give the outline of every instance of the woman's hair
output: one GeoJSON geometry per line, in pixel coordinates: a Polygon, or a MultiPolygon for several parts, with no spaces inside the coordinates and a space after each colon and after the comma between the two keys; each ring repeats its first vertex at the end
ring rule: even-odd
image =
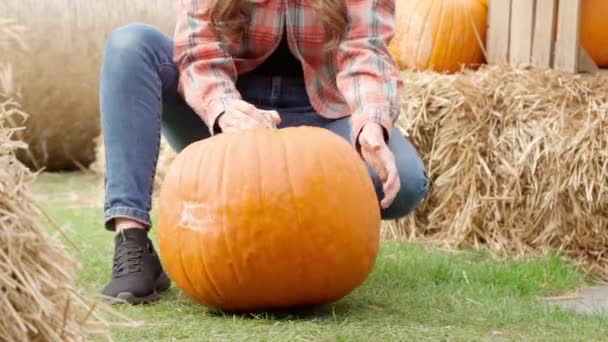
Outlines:
{"type": "MultiPolygon", "coordinates": [[[[213,25],[220,31],[228,37],[236,37],[240,36],[250,20],[250,16],[252,4],[249,0],[209,0],[210,17],[213,25]]],[[[347,24],[347,13],[345,0],[314,0],[314,6],[324,24],[326,35],[326,48],[335,48],[339,44],[343,37],[347,24]]]]}

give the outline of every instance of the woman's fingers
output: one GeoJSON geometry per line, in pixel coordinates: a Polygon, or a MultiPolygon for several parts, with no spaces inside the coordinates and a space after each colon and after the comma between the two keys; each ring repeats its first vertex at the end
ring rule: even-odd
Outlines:
{"type": "Polygon", "coordinates": [[[376,134],[364,134],[366,135],[361,136],[360,143],[362,148],[364,148],[368,150],[369,151],[379,151],[385,143],[384,140],[380,139],[380,136],[376,134]]]}
{"type": "Polygon", "coordinates": [[[275,124],[275,127],[281,124],[282,121],[278,111],[274,110],[268,110],[270,111],[265,111],[263,112],[267,112],[270,117],[275,124]]]}
{"type": "Polygon", "coordinates": [[[263,128],[264,126],[256,120],[250,116],[241,112],[231,110],[224,113],[219,119],[218,123],[223,132],[231,132],[244,130],[248,129],[259,128],[263,128]]]}
{"type": "Polygon", "coordinates": [[[387,171],[385,163],[382,159],[382,145],[385,142],[373,141],[377,139],[375,139],[364,136],[360,141],[361,146],[361,150],[363,157],[368,163],[376,172],[383,183],[387,180],[387,171]]]}
{"type": "Polygon", "coordinates": [[[384,181],[383,188],[385,196],[381,203],[381,204],[384,209],[388,208],[392,204],[398,193],[400,188],[400,181],[393,152],[385,145],[381,152],[382,164],[384,165],[386,172],[386,178],[384,181]]]}
{"type": "Polygon", "coordinates": [[[387,179],[388,175],[385,167],[381,159],[377,157],[377,152],[369,151],[363,149],[362,152],[364,158],[367,162],[371,168],[375,170],[380,180],[383,184],[387,179]]]}
{"type": "Polygon", "coordinates": [[[257,121],[265,127],[270,128],[276,128],[276,126],[280,124],[281,120],[279,115],[277,111],[273,110],[263,110],[259,109],[253,105],[245,101],[239,100],[231,102],[231,109],[238,111],[247,115],[251,117],[257,121]]]}
{"type": "Polygon", "coordinates": [[[241,100],[234,100],[230,102],[229,107],[230,109],[239,111],[248,114],[248,113],[256,108],[255,106],[245,101],[241,100]]]}
{"type": "Polygon", "coordinates": [[[381,206],[384,210],[391,206],[399,191],[400,187],[400,182],[394,156],[392,152],[384,142],[383,140],[379,143],[372,141],[370,142],[371,139],[362,139],[361,141],[362,153],[363,157],[371,167],[376,171],[382,183],[384,195],[383,199],[381,201],[381,206]]]}
{"type": "Polygon", "coordinates": [[[267,128],[276,128],[277,124],[274,118],[271,116],[272,114],[256,110],[248,113],[246,114],[258,122],[262,125],[267,128]]]}
{"type": "Polygon", "coordinates": [[[400,189],[400,181],[398,173],[394,160],[387,166],[388,171],[386,180],[383,185],[384,198],[382,199],[381,204],[382,208],[386,209],[391,206],[397,195],[400,189]]]}

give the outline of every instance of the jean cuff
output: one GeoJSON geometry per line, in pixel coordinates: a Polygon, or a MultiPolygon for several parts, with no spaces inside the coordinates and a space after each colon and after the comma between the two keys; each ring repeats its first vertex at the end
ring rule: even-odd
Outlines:
{"type": "Polygon", "coordinates": [[[143,224],[149,229],[151,225],[151,221],[149,213],[138,209],[126,207],[114,207],[105,211],[104,215],[105,227],[107,230],[114,231],[115,229],[115,225],[114,218],[122,218],[131,219],[135,221],[139,222],[143,224]]]}

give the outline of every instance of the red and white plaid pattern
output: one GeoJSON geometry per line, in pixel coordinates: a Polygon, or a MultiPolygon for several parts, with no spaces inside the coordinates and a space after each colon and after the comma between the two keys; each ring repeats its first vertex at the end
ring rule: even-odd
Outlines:
{"type": "Polygon", "coordinates": [[[395,31],[395,0],[346,0],[349,26],[343,40],[337,49],[329,51],[324,48],[325,37],[323,24],[311,5],[313,0],[250,0],[254,5],[250,24],[240,41],[222,43],[217,33],[210,24],[206,0],[180,0],[177,24],[175,34],[175,60],[180,72],[180,91],[189,105],[200,115],[208,127],[212,127],[219,115],[225,110],[228,101],[241,98],[235,84],[238,75],[252,70],[259,66],[279,44],[286,24],[290,48],[296,57],[302,62],[307,92],[314,109],[321,115],[330,118],[340,118],[351,115],[353,141],[365,124],[373,122],[381,124],[389,135],[393,125],[399,114],[400,95],[403,85],[393,58],[386,48],[395,31]]]}

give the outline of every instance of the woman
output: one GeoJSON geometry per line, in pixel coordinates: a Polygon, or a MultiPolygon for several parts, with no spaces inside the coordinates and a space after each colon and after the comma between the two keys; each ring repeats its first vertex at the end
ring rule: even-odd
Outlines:
{"type": "Polygon", "coordinates": [[[394,32],[394,0],[180,0],[175,36],[173,41],[153,27],[141,24],[132,24],[115,30],[107,43],[101,77],[101,110],[106,152],[106,186],[105,225],[108,230],[116,231],[114,263],[111,282],[104,289],[104,295],[134,303],[153,301],[170,285],[147,234],[151,226],[150,217],[152,184],[158,155],[161,130],[174,149],[179,151],[191,143],[224,132],[264,128],[271,129],[302,125],[323,127],[350,141],[367,163],[377,192],[384,220],[406,216],[426,195],[427,181],[422,162],[413,147],[393,126],[399,112],[399,95],[403,90],[395,64],[386,47],[394,32]]]}

